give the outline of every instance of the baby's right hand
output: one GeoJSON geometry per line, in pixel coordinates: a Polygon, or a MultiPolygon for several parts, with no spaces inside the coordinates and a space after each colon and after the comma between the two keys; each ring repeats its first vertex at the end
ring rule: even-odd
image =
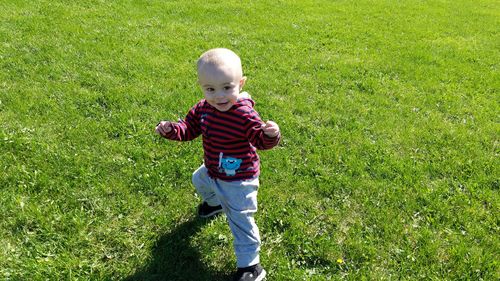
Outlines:
{"type": "Polygon", "coordinates": [[[164,137],[169,133],[172,131],[171,122],[169,121],[161,121],[156,127],[155,132],[159,134],[164,137]]]}

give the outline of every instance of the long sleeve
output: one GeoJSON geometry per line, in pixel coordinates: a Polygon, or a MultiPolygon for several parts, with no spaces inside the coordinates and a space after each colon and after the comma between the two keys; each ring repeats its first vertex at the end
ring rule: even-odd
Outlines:
{"type": "Polygon", "coordinates": [[[172,140],[181,141],[189,141],[194,139],[201,134],[200,119],[200,111],[201,107],[200,104],[197,104],[189,111],[184,120],[179,120],[179,122],[172,122],[171,125],[172,130],[165,137],[172,140]]]}
{"type": "Polygon", "coordinates": [[[260,118],[260,117],[256,111],[252,109],[246,113],[247,121],[245,125],[246,135],[250,143],[255,147],[260,150],[265,150],[270,149],[276,146],[279,142],[281,138],[281,134],[275,137],[270,137],[265,134],[261,126],[265,124],[260,118]]]}

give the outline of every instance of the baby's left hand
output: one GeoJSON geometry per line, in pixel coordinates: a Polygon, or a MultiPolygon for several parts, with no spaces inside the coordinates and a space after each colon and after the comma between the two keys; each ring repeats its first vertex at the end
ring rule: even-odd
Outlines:
{"type": "Polygon", "coordinates": [[[271,121],[267,121],[266,123],[262,125],[262,129],[264,133],[265,134],[270,137],[273,138],[278,136],[280,131],[279,127],[275,122],[271,121]]]}

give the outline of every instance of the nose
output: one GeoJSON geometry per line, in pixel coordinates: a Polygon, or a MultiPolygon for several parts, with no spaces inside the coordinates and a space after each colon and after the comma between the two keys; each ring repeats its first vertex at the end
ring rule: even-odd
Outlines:
{"type": "Polygon", "coordinates": [[[223,98],[225,96],[223,91],[217,91],[215,95],[216,98],[223,98]]]}

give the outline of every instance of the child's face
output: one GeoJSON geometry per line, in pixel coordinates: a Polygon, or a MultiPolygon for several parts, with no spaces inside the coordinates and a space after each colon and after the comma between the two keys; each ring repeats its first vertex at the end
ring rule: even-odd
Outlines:
{"type": "Polygon", "coordinates": [[[241,76],[241,72],[235,71],[234,67],[229,65],[218,66],[210,65],[205,65],[198,73],[199,82],[207,102],[218,110],[222,112],[228,111],[238,99],[240,91],[245,83],[246,78],[241,76]]]}

